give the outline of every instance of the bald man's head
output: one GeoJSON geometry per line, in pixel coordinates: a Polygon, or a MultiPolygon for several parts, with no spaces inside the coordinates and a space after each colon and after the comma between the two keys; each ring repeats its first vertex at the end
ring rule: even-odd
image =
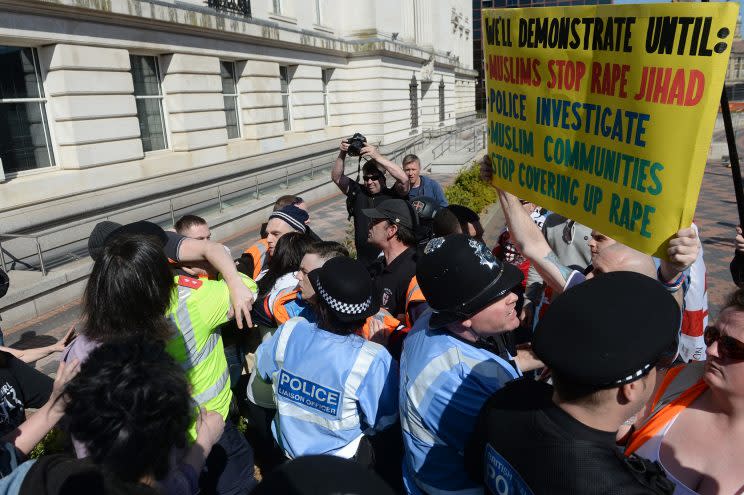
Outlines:
{"type": "Polygon", "coordinates": [[[616,243],[602,249],[594,258],[593,263],[593,272],[594,276],[604,273],[619,271],[628,271],[638,273],[656,279],[657,275],[656,267],[651,256],[647,255],[625,245],[620,243],[616,243]]]}

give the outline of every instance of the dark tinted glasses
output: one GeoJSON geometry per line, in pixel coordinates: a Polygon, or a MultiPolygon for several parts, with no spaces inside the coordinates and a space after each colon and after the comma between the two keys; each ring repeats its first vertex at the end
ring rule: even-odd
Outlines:
{"type": "Polygon", "coordinates": [[[704,332],[704,341],[707,346],[711,346],[714,342],[718,342],[718,346],[719,352],[722,357],[737,360],[744,360],[744,342],[724,334],[715,326],[707,326],[704,332]]]}
{"type": "Polygon", "coordinates": [[[379,181],[381,178],[381,176],[379,175],[364,175],[363,178],[364,181],[379,181]]]}

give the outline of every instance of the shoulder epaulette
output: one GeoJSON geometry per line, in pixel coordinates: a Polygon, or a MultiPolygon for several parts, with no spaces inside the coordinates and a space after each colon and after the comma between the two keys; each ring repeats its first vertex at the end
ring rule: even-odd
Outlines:
{"type": "Polygon", "coordinates": [[[177,282],[179,286],[187,287],[193,289],[198,289],[203,285],[203,281],[196,278],[189,277],[182,275],[178,277],[178,282],[177,282]]]}

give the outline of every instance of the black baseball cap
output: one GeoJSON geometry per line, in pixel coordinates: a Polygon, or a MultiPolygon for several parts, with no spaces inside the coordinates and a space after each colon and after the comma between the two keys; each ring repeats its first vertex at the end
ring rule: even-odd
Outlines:
{"type": "Polygon", "coordinates": [[[499,261],[483,243],[463,234],[455,234],[444,237],[439,237],[429,241],[417,263],[416,278],[427,302],[434,312],[430,320],[430,328],[438,328],[457,321],[464,321],[486,307],[494,301],[504,296],[521,283],[524,277],[521,271],[513,265],[499,261]]]}
{"type": "Polygon", "coordinates": [[[161,227],[151,222],[145,221],[139,221],[123,225],[109,221],[103,221],[96,224],[89,237],[88,242],[88,247],[89,253],[93,259],[97,259],[103,251],[105,246],[108,241],[120,235],[145,235],[154,237],[164,248],[169,240],[168,235],[161,227]]]}
{"type": "Polygon", "coordinates": [[[611,388],[634,381],[644,376],[657,365],[669,365],[676,355],[681,318],[681,311],[676,301],[655,279],[634,272],[612,272],[588,280],[568,290],[556,298],[538,324],[532,342],[533,350],[539,358],[563,380],[574,384],[599,388],[611,388]]]}
{"type": "Polygon", "coordinates": [[[397,225],[401,225],[409,229],[414,229],[414,220],[412,217],[412,210],[410,205],[405,201],[401,199],[388,199],[383,201],[374,208],[364,209],[362,211],[366,216],[372,219],[386,219],[397,225]]]}

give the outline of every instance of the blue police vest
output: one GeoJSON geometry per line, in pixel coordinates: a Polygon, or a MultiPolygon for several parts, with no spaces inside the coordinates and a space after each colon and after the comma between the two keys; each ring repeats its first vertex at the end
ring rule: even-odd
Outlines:
{"type": "Polygon", "coordinates": [[[482,406],[489,397],[507,382],[520,376],[520,372],[505,360],[487,350],[475,347],[456,338],[446,330],[432,330],[428,327],[431,311],[419,317],[405,342],[400,365],[400,414],[405,450],[403,470],[405,488],[409,493],[450,494],[483,494],[482,486],[470,480],[465,471],[462,454],[466,443],[474,429],[476,420],[482,406]]]}
{"type": "Polygon", "coordinates": [[[398,418],[398,374],[390,355],[383,347],[355,335],[341,336],[323,330],[303,318],[292,318],[277,329],[271,339],[260,345],[256,353],[256,367],[261,376],[272,383],[277,405],[277,413],[272,428],[275,439],[288,457],[315,454],[329,454],[347,458],[353,457],[363,436],[373,434],[392,425],[398,418]]]}

